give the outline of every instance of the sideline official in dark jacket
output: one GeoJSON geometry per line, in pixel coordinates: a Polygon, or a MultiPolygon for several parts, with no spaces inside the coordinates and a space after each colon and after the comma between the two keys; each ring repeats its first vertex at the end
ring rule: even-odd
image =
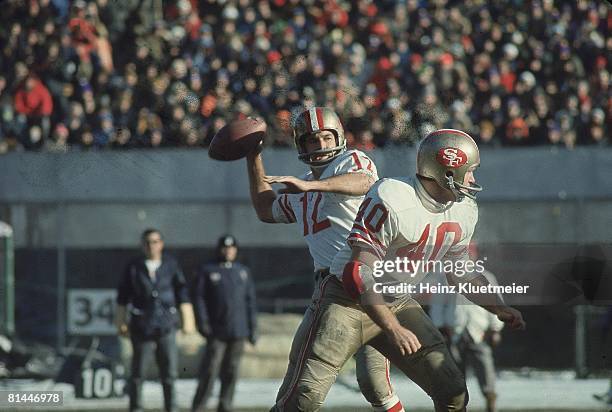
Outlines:
{"type": "Polygon", "coordinates": [[[176,260],[162,253],[164,245],[160,231],[153,229],[149,229],[142,233],[141,239],[144,255],[132,261],[128,264],[118,287],[116,324],[120,335],[130,336],[133,348],[130,382],[128,388],[130,400],[130,411],[142,411],[142,382],[143,374],[154,353],[157,361],[163,388],[165,411],[178,411],[174,387],[174,383],[178,373],[178,351],[175,339],[176,331],[182,317],[182,331],[191,334],[194,330],[193,314],[183,273],[176,260]],[[127,320],[128,307],[130,315],[129,327],[127,320]]]}
{"type": "Polygon", "coordinates": [[[203,265],[199,270],[195,279],[192,297],[198,331],[208,339],[200,370],[199,381],[192,405],[192,411],[203,410],[210,395],[215,380],[219,376],[221,380],[221,389],[218,412],[231,411],[236,382],[238,375],[238,369],[246,338],[255,345],[256,337],[256,313],[255,290],[251,276],[247,267],[235,262],[238,250],[236,240],[231,236],[227,235],[220,238],[218,244],[218,261],[203,265]]]}

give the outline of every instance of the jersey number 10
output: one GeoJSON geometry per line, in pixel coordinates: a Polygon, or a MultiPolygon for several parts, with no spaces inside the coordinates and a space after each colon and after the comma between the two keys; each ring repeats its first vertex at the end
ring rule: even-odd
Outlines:
{"type": "MultiPolygon", "coordinates": [[[[437,226],[436,230],[434,246],[428,258],[425,255],[425,247],[427,246],[430,234],[430,224],[426,225],[419,239],[416,243],[400,248],[396,251],[396,256],[405,257],[412,261],[424,260],[433,261],[437,259],[444,242],[447,234],[452,234],[453,238],[449,249],[460,241],[462,234],[461,226],[456,222],[442,222],[437,226]]],[[[364,217],[366,211],[373,199],[368,197],[363,202],[356,216],[355,222],[358,223],[362,220],[365,227],[371,233],[379,233],[388,216],[388,210],[381,204],[375,202],[366,217],[364,217]]],[[[444,253],[448,250],[447,248],[444,253]]]]}

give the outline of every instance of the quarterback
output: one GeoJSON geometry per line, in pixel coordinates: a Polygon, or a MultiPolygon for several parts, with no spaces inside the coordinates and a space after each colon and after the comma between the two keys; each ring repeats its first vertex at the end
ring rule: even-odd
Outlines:
{"type": "MultiPolygon", "coordinates": [[[[407,293],[377,293],[372,286],[382,278],[372,276],[376,261],[407,257],[411,260],[468,260],[467,250],[477,219],[477,208],[473,197],[481,188],[476,185],[473,173],[480,161],[478,148],[470,136],[458,130],[443,129],[432,132],[423,139],[418,150],[416,176],[379,180],[368,192],[359,210],[346,244],[332,261],[331,274],[321,282],[321,295],[317,324],[304,355],[304,365],[288,401],[294,403],[302,401],[300,410],[318,410],[341,367],[362,345],[369,344],[378,350],[424,390],[432,399],[436,411],[464,411],[468,400],[465,379],[452,359],[439,332],[417,302],[407,293]],[[312,393],[320,395],[319,399],[312,399],[312,393]]],[[[495,295],[468,295],[474,300],[516,329],[524,328],[525,324],[519,311],[507,306],[495,295]]],[[[396,282],[418,284],[427,273],[386,273],[386,285],[396,282]]],[[[489,284],[480,273],[474,272],[460,277],[461,281],[481,285],[489,284]]],[[[457,284],[459,279],[452,273],[448,273],[449,284],[457,284]]],[[[395,292],[399,289],[386,289],[395,292]]]]}
{"type": "MultiPolygon", "coordinates": [[[[295,397],[300,377],[307,372],[315,382],[326,378],[330,386],[335,378],[328,375],[325,364],[306,367],[305,362],[313,337],[313,332],[320,320],[320,303],[323,279],[329,276],[329,268],[334,257],[345,244],[363,197],[378,178],[375,165],[369,157],[357,150],[347,150],[343,127],[335,112],[326,107],[315,107],[299,113],[292,127],[299,159],[307,164],[310,170],[300,178],[289,176],[266,176],[260,148],[249,154],[247,160],[252,203],[260,220],[270,223],[296,223],[304,237],[314,262],[315,274],[315,290],[312,301],[296,333],[291,348],[288,370],[277,397],[277,410],[311,410],[306,405],[316,404],[323,398],[316,390],[295,397]],[[270,186],[276,182],[286,185],[277,194],[270,186]]],[[[404,409],[389,382],[389,361],[369,344],[351,354],[356,354],[357,378],[360,389],[375,411],[387,411],[400,412],[404,409]]]]}

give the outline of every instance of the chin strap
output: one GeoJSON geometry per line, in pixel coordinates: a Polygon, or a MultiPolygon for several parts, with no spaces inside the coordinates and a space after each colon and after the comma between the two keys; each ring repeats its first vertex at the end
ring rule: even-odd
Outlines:
{"type": "Polygon", "coordinates": [[[461,201],[465,196],[475,201],[477,193],[483,190],[482,186],[475,184],[470,184],[470,187],[455,181],[452,175],[447,175],[447,186],[453,193],[457,197],[457,202],[461,201]]]}

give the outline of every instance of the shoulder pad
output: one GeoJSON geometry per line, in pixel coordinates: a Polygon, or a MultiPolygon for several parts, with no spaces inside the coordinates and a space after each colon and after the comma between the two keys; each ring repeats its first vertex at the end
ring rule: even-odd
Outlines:
{"type": "Polygon", "coordinates": [[[368,196],[372,197],[391,207],[397,212],[401,210],[411,209],[417,206],[418,202],[419,202],[414,188],[406,178],[402,177],[397,178],[384,178],[375,183],[371,189],[368,196]],[[374,193],[374,197],[370,195],[374,193]]]}

